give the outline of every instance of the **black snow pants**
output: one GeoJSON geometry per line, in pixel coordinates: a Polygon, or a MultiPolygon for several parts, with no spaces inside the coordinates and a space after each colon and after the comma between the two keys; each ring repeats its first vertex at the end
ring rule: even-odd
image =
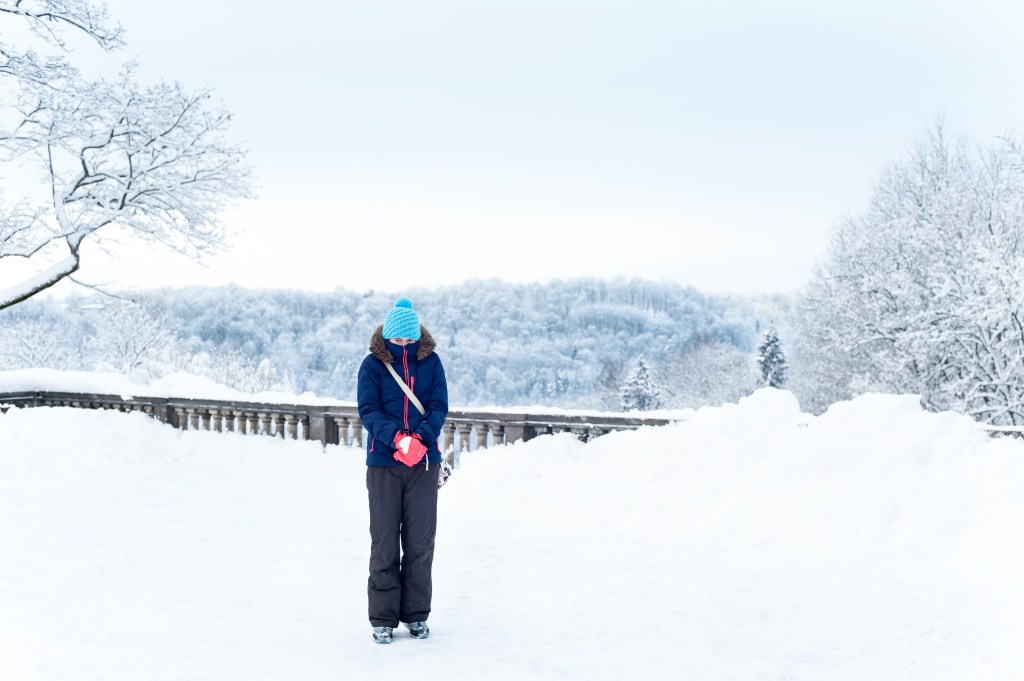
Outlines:
{"type": "Polygon", "coordinates": [[[431,573],[437,520],[437,469],[420,464],[415,466],[367,466],[367,480],[369,501],[371,546],[368,586],[369,618],[371,625],[397,627],[400,622],[427,621],[430,612],[432,591],[431,573]]]}

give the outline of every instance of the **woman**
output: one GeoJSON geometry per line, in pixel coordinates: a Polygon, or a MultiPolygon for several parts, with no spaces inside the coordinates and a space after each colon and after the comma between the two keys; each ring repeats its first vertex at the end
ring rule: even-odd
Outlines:
{"type": "Polygon", "coordinates": [[[370,339],[370,353],[359,368],[357,395],[359,416],[367,433],[367,486],[369,498],[371,546],[368,586],[369,616],[375,642],[384,644],[392,642],[394,628],[403,621],[413,638],[427,638],[432,589],[431,573],[437,516],[438,470],[442,456],[437,442],[448,411],[446,376],[432,339],[407,298],[400,298],[370,339]],[[401,382],[414,394],[424,411],[403,390],[401,382]]]}

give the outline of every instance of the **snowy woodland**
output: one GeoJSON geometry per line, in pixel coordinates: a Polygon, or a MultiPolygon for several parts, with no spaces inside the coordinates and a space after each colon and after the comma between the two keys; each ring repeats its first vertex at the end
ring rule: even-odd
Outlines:
{"type": "MultiPolygon", "coordinates": [[[[677,285],[632,281],[583,280],[542,285],[514,285],[493,280],[409,293],[437,342],[448,371],[452,402],[461,405],[542,405],[619,411],[623,389],[645,361],[653,389],[661,390],[663,407],[688,407],[734,400],[758,386],[754,356],[761,323],[753,306],[745,301],[713,298],[677,285]]],[[[356,370],[367,350],[370,336],[395,298],[395,293],[264,291],[229,288],[190,288],[145,292],[128,301],[96,295],[25,304],[0,313],[6,332],[0,342],[0,368],[15,369],[35,367],[123,372],[142,384],[173,372],[198,373],[238,389],[307,392],[343,400],[354,400],[356,370]]],[[[773,307],[776,301],[765,300],[760,307],[773,307]]]]}
{"type": "Polygon", "coordinates": [[[1012,135],[987,144],[956,138],[936,124],[903,159],[882,171],[869,206],[834,227],[830,248],[802,288],[788,295],[721,296],[667,281],[580,279],[524,284],[479,279],[437,289],[311,291],[197,287],[132,291],[69,285],[91,265],[82,246],[133,240],[198,258],[230,242],[217,218],[231,202],[252,192],[245,154],[230,138],[230,116],[205,92],[165,83],[137,84],[130,64],[115,74],[86,74],[73,64],[71,45],[112,52],[123,46],[121,27],[92,0],[0,0],[0,276],[12,285],[0,292],[0,391],[78,389],[122,395],[168,382],[184,397],[209,398],[217,391],[354,400],[357,368],[374,330],[399,294],[412,298],[447,370],[452,407],[549,405],[560,409],[668,412],[671,424],[609,433],[585,442],[566,432],[462,452],[459,468],[440,494],[431,638],[375,645],[365,618],[368,515],[363,448],[171,426],[144,414],[62,407],[0,408],[0,673],[2,681],[265,681],[374,678],[451,679],[795,679],[928,681],[1021,678],[1024,592],[1024,442],[990,435],[979,424],[1024,425],[1024,148],[1012,135]]]}

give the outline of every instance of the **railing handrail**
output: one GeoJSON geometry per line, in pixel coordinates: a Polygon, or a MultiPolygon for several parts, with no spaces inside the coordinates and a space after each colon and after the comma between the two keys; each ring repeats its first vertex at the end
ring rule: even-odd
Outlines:
{"type": "MultiPolygon", "coordinates": [[[[319,411],[346,413],[357,410],[357,403],[344,403],[268,402],[177,397],[162,397],[137,395],[127,396],[102,393],[38,390],[27,390],[14,392],[0,393],[0,402],[23,401],[27,399],[48,400],[57,399],[97,401],[130,404],[165,404],[187,406],[235,407],[245,409],[282,412],[319,411]]],[[[503,409],[494,411],[453,408],[448,412],[449,418],[469,419],[476,421],[525,421],[539,424],[556,422],[573,423],[592,423],[604,425],[622,425],[636,427],[644,425],[664,425],[677,420],[665,417],[648,417],[631,414],[618,415],[606,413],[572,413],[561,410],[550,412],[532,409],[503,409]]]]}

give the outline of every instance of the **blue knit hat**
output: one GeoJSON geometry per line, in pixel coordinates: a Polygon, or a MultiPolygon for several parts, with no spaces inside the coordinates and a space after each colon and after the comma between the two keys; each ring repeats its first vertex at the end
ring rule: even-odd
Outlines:
{"type": "Polygon", "coordinates": [[[383,327],[383,335],[384,339],[401,338],[408,338],[418,341],[421,337],[419,316],[413,309],[413,304],[408,298],[402,297],[397,300],[394,306],[387,315],[383,327]]]}

